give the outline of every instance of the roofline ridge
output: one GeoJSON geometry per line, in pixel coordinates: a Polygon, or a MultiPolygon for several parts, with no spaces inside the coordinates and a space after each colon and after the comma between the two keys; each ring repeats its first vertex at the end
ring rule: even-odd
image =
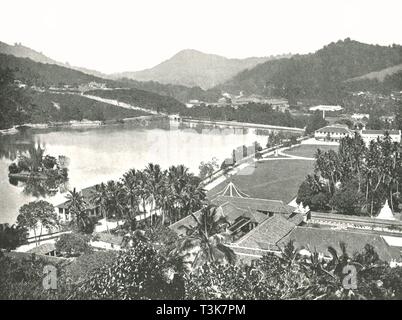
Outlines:
{"type": "Polygon", "coordinates": [[[235,242],[236,244],[240,243],[244,240],[246,239],[251,235],[263,225],[267,222],[273,219],[275,215],[275,214],[271,216],[264,220],[253,229],[246,234],[237,241],[235,242]]]}

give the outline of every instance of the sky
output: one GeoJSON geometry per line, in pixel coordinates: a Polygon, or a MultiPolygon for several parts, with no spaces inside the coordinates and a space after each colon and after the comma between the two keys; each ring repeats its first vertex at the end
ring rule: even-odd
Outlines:
{"type": "Polygon", "coordinates": [[[264,56],[287,53],[307,53],[316,51],[325,45],[348,37],[361,42],[385,45],[402,44],[402,0],[338,0],[334,1],[318,0],[160,0],[0,0],[0,41],[10,44],[17,42],[41,52],[55,60],[108,73],[139,70],[151,67],[169,58],[181,50],[192,48],[203,52],[217,54],[232,58],[242,58],[252,56],[264,56]]]}

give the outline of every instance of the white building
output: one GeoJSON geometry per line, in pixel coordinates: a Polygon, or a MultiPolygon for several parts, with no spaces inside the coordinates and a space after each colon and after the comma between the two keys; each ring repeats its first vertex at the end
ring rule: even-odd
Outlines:
{"type": "Polygon", "coordinates": [[[343,109],[341,106],[335,105],[317,105],[319,106],[314,106],[309,108],[310,111],[314,111],[313,112],[318,110],[323,112],[323,117],[325,120],[325,112],[328,111],[330,112],[339,111],[343,109]]]}
{"type": "Polygon", "coordinates": [[[369,119],[370,115],[368,114],[358,113],[356,113],[351,116],[352,119],[357,121],[359,120],[363,120],[364,118],[369,119]]]}
{"type": "Polygon", "coordinates": [[[353,135],[353,131],[349,129],[348,128],[347,126],[339,125],[330,125],[332,126],[327,126],[319,129],[315,131],[314,136],[316,140],[337,141],[347,136],[351,136],[353,135]]]}
{"type": "Polygon", "coordinates": [[[385,132],[388,131],[389,134],[393,142],[401,143],[401,132],[400,130],[361,130],[361,135],[363,139],[367,146],[370,142],[370,141],[384,138],[385,132]]]}

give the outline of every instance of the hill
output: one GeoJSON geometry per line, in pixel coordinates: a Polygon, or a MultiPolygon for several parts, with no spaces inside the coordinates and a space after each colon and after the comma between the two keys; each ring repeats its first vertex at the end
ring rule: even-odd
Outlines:
{"type": "Polygon", "coordinates": [[[242,70],[254,67],[258,64],[274,58],[272,57],[265,57],[257,58],[255,57],[243,59],[231,59],[221,56],[212,54],[208,54],[195,50],[188,49],[181,51],[169,59],[152,68],[135,72],[125,72],[111,75],[114,79],[123,78],[127,78],[142,81],[156,81],[164,84],[168,83],[173,84],[182,85],[190,87],[199,87],[206,89],[213,87],[227,80],[242,70]]]}
{"type": "Polygon", "coordinates": [[[387,76],[390,76],[394,74],[402,71],[402,64],[401,64],[383,69],[379,71],[370,72],[370,73],[354,78],[347,80],[349,81],[370,80],[377,80],[381,82],[383,82],[387,76]]]}
{"type": "MultiPolygon", "coordinates": [[[[91,102],[86,98],[70,94],[54,94],[46,91],[48,87],[67,85],[74,87],[87,84],[91,82],[104,83],[110,88],[122,87],[122,83],[104,79],[54,64],[40,63],[27,58],[20,58],[10,55],[0,54],[0,101],[0,129],[8,128],[20,123],[57,120],[75,120],[74,111],[90,119],[99,116],[107,119],[118,119],[126,117],[133,117],[141,114],[119,109],[111,105],[91,102]],[[18,80],[29,86],[25,89],[19,88],[14,84],[14,80],[18,80]],[[44,94],[32,93],[31,86],[41,87],[44,94]],[[58,104],[61,108],[59,113],[54,109],[58,104]],[[52,114],[47,117],[47,113],[52,114]]],[[[111,98],[116,98],[122,101],[129,96],[129,102],[145,108],[169,112],[175,112],[185,107],[182,103],[171,97],[159,95],[148,91],[132,88],[124,90],[103,90],[90,92],[101,96],[107,91],[112,93],[111,98]]]]}
{"type": "MultiPolygon", "coordinates": [[[[35,85],[41,87],[45,87],[65,85],[76,86],[93,82],[104,83],[111,87],[120,87],[138,89],[144,91],[148,91],[159,95],[168,96],[178,100],[182,102],[186,102],[192,99],[196,99],[209,102],[217,101],[220,96],[220,90],[216,89],[204,90],[199,87],[195,87],[191,88],[179,85],[163,84],[151,81],[147,82],[143,82],[127,79],[123,79],[115,81],[94,76],[84,72],[55,64],[50,64],[46,62],[42,63],[36,62],[29,58],[20,58],[7,54],[0,54],[0,69],[10,68],[13,72],[15,78],[29,85],[35,85]]],[[[48,61],[45,57],[42,61],[48,61]]]]}
{"type": "Polygon", "coordinates": [[[45,55],[41,52],[36,51],[19,43],[14,44],[14,46],[8,44],[0,41],[0,54],[6,54],[21,58],[28,58],[36,62],[44,63],[49,64],[53,64],[84,72],[85,73],[99,77],[107,78],[107,75],[97,71],[89,69],[73,66],[67,63],[63,63],[50,58],[45,55]]]}
{"type": "Polygon", "coordinates": [[[401,64],[402,60],[402,47],[398,45],[388,46],[370,45],[346,39],[328,45],[314,53],[303,55],[296,55],[288,58],[265,62],[249,70],[241,72],[217,88],[234,93],[242,91],[249,93],[256,93],[268,95],[276,95],[288,98],[293,103],[299,99],[315,99],[325,103],[341,103],[345,93],[349,90],[346,80],[401,64]]]}
{"type": "Polygon", "coordinates": [[[29,85],[43,86],[44,87],[63,85],[76,85],[85,84],[93,81],[102,83],[107,82],[107,80],[84,73],[70,68],[52,64],[36,62],[29,58],[20,58],[7,54],[0,54],[0,69],[6,69],[8,68],[12,70],[15,78],[29,85]]]}

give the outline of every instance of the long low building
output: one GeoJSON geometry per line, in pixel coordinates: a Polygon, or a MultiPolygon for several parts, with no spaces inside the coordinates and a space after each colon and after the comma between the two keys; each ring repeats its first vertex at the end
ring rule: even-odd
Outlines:
{"type": "Polygon", "coordinates": [[[367,146],[371,141],[379,139],[380,137],[380,139],[384,137],[387,131],[390,137],[393,142],[400,143],[401,141],[401,131],[399,130],[361,130],[361,135],[363,139],[367,146]]]}
{"type": "Polygon", "coordinates": [[[357,132],[361,135],[362,138],[367,146],[371,141],[384,138],[387,131],[393,142],[400,143],[401,141],[401,130],[368,130],[364,129],[360,131],[356,131],[351,130],[345,125],[330,125],[319,129],[315,131],[314,136],[316,140],[339,142],[339,140],[348,136],[353,136],[357,132]]]}
{"type": "Polygon", "coordinates": [[[347,128],[347,126],[341,125],[330,125],[332,126],[327,126],[319,129],[315,131],[314,136],[316,140],[334,141],[337,142],[341,139],[345,137],[353,135],[353,131],[347,128]]]}

